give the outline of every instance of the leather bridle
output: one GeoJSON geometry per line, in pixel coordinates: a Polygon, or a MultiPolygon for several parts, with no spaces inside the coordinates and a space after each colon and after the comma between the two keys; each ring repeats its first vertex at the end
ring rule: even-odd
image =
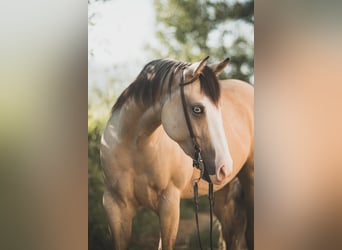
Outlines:
{"type": "Polygon", "coordinates": [[[197,141],[193,129],[188,111],[187,104],[185,97],[184,90],[184,86],[195,82],[198,78],[197,76],[186,82],[184,80],[184,73],[182,72],[180,87],[180,91],[183,110],[187,126],[192,142],[194,149],[193,163],[193,167],[195,167],[200,170],[200,177],[193,179],[194,197],[194,203],[196,223],[198,237],[200,249],[202,249],[202,246],[200,236],[198,217],[198,183],[202,178],[209,183],[209,190],[208,194],[210,205],[210,249],[213,249],[212,231],[213,217],[214,195],[213,188],[213,184],[210,179],[209,174],[204,162],[201,154],[201,150],[200,146],[197,141]]]}

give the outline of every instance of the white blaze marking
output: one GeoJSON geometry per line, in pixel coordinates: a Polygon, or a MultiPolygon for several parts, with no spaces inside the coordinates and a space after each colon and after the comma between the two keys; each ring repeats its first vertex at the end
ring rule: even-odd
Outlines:
{"type": "Polygon", "coordinates": [[[232,170],[233,166],[232,158],[229,149],[222,121],[221,110],[217,110],[213,105],[207,105],[208,109],[206,113],[207,115],[207,119],[210,137],[215,151],[215,160],[216,174],[220,166],[225,165],[226,169],[229,174],[232,170]]]}

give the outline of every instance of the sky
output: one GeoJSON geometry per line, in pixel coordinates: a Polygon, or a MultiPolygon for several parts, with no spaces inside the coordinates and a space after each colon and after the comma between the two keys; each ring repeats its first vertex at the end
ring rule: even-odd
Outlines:
{"type": "Polygon", "coordinates": [[[154,10],[152,0],[142,0],[136,1],[116,0],[114,1],[90,3],[89,10],[89,15],[95,12],[95,16],[93,19],[96,25],[89,27],[89,49],[92,49],[95,55],[90,61],[97,64],[107,65],[109,64],[127,62],[133,61],[144,57],[144,44],[148,43],[151,38],[154,38],[154,10]]]}
{"type": "Polygon", "coordinates": [[[121,92],[136,76],[146,62],[152,60],[149,56],[144,47],[147,44],[157,44],[154,33],[155,21],[155,14],[152,0],[127,1],[127,0],[104,1],[95,2],[88,5],[88,16],[94,16],[89,20],[95,25],[88,25],[88,92],[90,97],[92,96],[93,88],[98,87],[102,89],[108,87],[110,77],[117,80],[119,84],[116,84],[117,91],[121,92]]]}

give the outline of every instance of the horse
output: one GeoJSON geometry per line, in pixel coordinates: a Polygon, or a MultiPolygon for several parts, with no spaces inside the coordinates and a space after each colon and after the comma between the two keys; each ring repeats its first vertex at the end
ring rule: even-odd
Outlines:
{"type": "Polygon", "coordinates": [[[132,220],[139,207],[149,207],[159,216],[161,246],[163,250],[173,249],[178,229],[180,212],[180,200],[192,198],[194,194],[193,187],[194,180],[198,180],[198,192],[200,196],[207,193],[207,181],[214,184],[215,200],[214,212],[221,224],[226,245],[232,245],[232,226],[239,224],[239,217],[229,216],[229,210],[236,212],[238,202],[234,201],[234,196],[228,194],[232,191],[233,178],[237,177],[243,191],[243,207],[246,211],[246,221],[241,221],[246,225],[243,230],[249,250],[253,249],[254,203],[254,88],[248,83],[238,80],[218,80],[217,76],[228,64],[229,58],[209,66],[208,57],[198,62],[191,63],[168,59],[157,59],[146,64],[137,77],[121,94],[114,105],[101,138],[100,154],[105,186],[103,197],[103,205],[107,215],[116,250],[128,249],[132,228],[132,220]],[[194,140],[198,144],[205,167],[206,177],[199,180],[201,172],[192,166],[196,150],[194,140]],[[194,138],[191,137],[186,120],[186,112],[189,120],[194,138]]]}

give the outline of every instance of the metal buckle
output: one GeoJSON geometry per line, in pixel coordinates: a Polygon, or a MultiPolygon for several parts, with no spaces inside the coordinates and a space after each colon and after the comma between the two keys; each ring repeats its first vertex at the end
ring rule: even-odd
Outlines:
{"type": "Polygon", "coordinates": [[[200,170],[200,176],[197,178],[192,181],[200,181],[198,180],[202,179],[204,172],[204,163],[201,155],[201,151],[199,149],[195,149],[195,153],[193,161],[193,167],[195,167],[200,170]]]}
{"type": "Polygon", "coordinates": [[[198,167],[201,171],[202,173],[204,170],[204,164],[203,160],[201,156],[201,153],[199,152],[198,151],[197,160],[198,167]]]}

